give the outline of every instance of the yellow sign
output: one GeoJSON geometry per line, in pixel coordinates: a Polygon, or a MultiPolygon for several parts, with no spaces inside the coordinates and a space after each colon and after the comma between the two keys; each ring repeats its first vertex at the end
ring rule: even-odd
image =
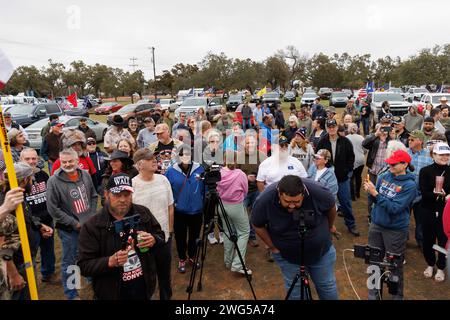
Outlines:
{"type": "MultiPolygon", "coordinates": [[[[23,255],[25,268],[27,277],[27,281],[30,293],[31,300],[38,300],[38,298],[36,282],[29,244],[22,204],[19,204],[16,210],[16,217],[23,255]]],[[[13,160],[9,143],[1,105],[0,106],[0,141],[3,152],[4,160],[8,174],[10,189],[18,188],[18,183],[14,169],[13,160]]]]}

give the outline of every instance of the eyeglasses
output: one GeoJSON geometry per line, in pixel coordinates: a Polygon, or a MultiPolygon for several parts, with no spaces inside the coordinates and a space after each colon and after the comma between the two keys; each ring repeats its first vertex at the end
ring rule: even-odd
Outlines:
{"type": "Polygon", "coordinates": [[[210,143],[219,143],[219,141],[212,140],[210,141],[208,142],[210,143]]]}
{"type": "Polygon", "coordinates": [[[96,142],[88,142],[87,145],[96,145],[96,142]]]}

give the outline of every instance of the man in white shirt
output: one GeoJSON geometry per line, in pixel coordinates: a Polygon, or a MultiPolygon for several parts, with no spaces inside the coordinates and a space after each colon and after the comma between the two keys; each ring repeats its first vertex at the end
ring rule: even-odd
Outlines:
{"type": "Polygon", "coordinates": [[[259,166],[257,178],[257,184],[259,192],[264,191],[265,187],[280,180],[287,175],[296,175],[302,178],[307,178],[307,173],[301,162],[297,159],[289,155],[288,150],[289,143],[286,137],[281,136],[278,145],[273,145],[274,149],[273,155],[263,161],[259,166]]]}
{"type": "Polygon", "coordinates": [[[165,234],[166,243],[154,248],[156,266],[160,296],[160,300],[170,300],[172,295],[171,280],[171,235],[173,232],[174,203],[171,185],[165,176],[155,173],[158,169],[156,157],[149,149],[139,149],[135,154],[133,158],[135,165],[139,172],[137,176],[132,179],[132,183],[134,190],[132,203],[142,205],[148,208],[157,220],[165,234]]]}

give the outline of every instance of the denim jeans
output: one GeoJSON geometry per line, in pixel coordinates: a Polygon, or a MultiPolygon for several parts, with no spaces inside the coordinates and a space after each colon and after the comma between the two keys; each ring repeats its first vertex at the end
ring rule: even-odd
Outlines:
{"type": "Polygon", "coordinates": [[[64,293],[68,299],[72,299],[78,297],[78,293],[76,289],[69,289],[67,281],[72,274],[67,272],[68,267],[72,265],[76,265],[77,249],[78,239],[79,233],[74,231],[73,232],[69,232],[59,229],[58,234],[60,238],[62,247],[61,270],[64,293]]]}
{"type": "MultiPolygon", "coordinates": [[[[41,273],[42,277],[48,277],[55,273],[55,264],[54,239],[54,234],[49,238],[42,237],[39,231],[35,231],[35,236],[37,245],[40,249],[41,263],[41,273]]],[[[52,227],[54,226],[49,226],[52,227]]]]}
{"type": "Polygon", "coordinates": [[[170,237],[167,242],[158,246],[154,248],[154,254],[156,266],[156,271],[158,280],[158,284],[160,296],[160,300],[170,300],[172,296],[171,277],[171,272],[172,240],[170,237]]]}
{"type": "Polygon", "coordinates": [[[48,174],[51,175],[53,164],[54,163],[47,162],[48,164],[48,174]]]}
{"type": "Polygon", "coordinates": [[[367,118],[363,117],[361,119],[363,128],[363,132],[365,136],[369,134],[370,130],[370,117],[367,118]]]}
{"type": "MultiPolygon", "coordinates": [[[[336,260],[336,251],[333,245],[332,245],[327,253],[325,253],[317,263],[313,265],[307,265],[306,268],[314,284],[320,300],[338,300],[338,294],[335,273],[334,269],[336,260]]],[[[274,260],[280,268],[284,279],[286,291],[287,293],[296,275],[299,271],[300,267],[298,264],[293,264],[282,258],[281,253],[273,254],[274,260]]],[[[300,279],[296,284],[288,300],[300,300],[300,279]]]]}
{"type": "MultiPolygon", "coordinates": [[[[259,194],[259,191],[255,191],[247,194],[245,199],[244,200],[244,205],[248,212],[249,216],[249,222],[251,218],[251,211],[254,203],[259,194]]],[[[249,239],[257,240],[256,239],[256,234],[254,229],[251,223],[250,224],[250,232],[249,239]]]]}
{"type": "Polygon", "coordinates": [[[244,132],[248,129],[252,128],[251,127],[251,119],[243,119],[243,124],[242,128],[244,132]]]}
{"type": "Polygon", "coordinates": [[[355,218],[354,217],[352,211],[351,191],[350,188],[350,180],[349,178],[342,182],[338,182],[338,192],[337,196],[339,201],[341,211],[343,212],[344,216],[345,225],[350,229],[356,226],[355,218]]]}

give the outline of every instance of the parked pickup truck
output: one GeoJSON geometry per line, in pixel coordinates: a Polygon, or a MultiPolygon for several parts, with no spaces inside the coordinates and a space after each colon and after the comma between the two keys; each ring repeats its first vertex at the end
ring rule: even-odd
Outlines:
{"type": "Polygon", "coordinates": [[[372,92],[371,95],[371,109],[375,114],[375,120],[378,121],[377,116],[379,111],[381,110],[381,106],[384,101],[388,101],[390,108],[392,114],[402,116],[407,113],[409,108],[413,104],[404,100],[402,95],[397,93],[385,92],[372,92]]]}
{"type": "Polygon", "coordinates": [[[208,119],[211,120],[216,114],[220,113],[220,111],[223,106],[223,102],[222,98],[218,97],[206,98],[208,97],[189,97],[184,100],[180,107],[175,110],[175,116],[178,120],[180,112],[184,112],[187,116],[196,114],[200,108],[203,108],[208,119]]]}

